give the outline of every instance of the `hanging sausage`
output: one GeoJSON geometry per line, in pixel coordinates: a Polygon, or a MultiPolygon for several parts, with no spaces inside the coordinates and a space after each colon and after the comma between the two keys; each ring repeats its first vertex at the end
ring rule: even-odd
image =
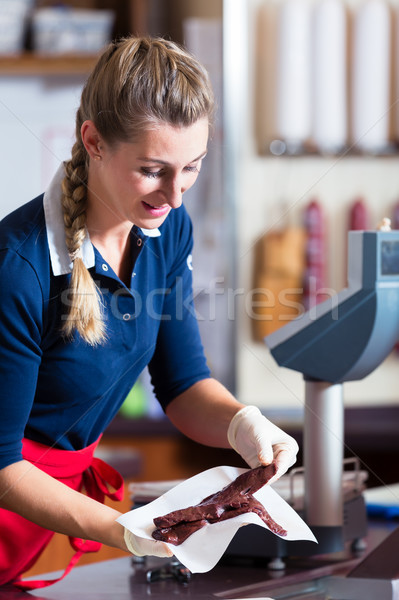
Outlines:
{"type": "Polygon", "coordinates": [[[349,217],[349,230],[367,230],[369,227],[369,214],[367,206],[362,198],[357,198],[353,203],[350,208],[349,217]]]}
{"type": "Polygon", "coordinates": [[[304,276],[303,290],[303,300],[305,310],[309,310],[324,299],[322,291],[325,286],[326,257],[325,236],[326,236],[324,218],[322,207],[320,203],[316,200],[312,200],[305,208],[304,213],[304,227],[307,235],[306,250],[306,264],[304,276]]]}
{"type": "Polygon", "coordinates": [[[283,229],[269,232],[259,239],[255,247],[254,273],[253,282],[251,314],[253,338],[258,341],[263,341],[264,337],[276,330],[303,312],[302,299],[302,284],[305,262],[305,250],[306,236],[303,228],[289,226],[283,229]]]}

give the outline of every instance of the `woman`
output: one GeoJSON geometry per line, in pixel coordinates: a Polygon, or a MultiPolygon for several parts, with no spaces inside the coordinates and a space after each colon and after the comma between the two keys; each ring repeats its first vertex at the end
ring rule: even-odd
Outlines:
{"type": "Polygon", "coordinates": [[[79,552],[96,549],[102,543],[141,555],[169,556],[171,552],[164,543],[137,538],[116,522],[119,512],[102,504],[106,483],[119,487],[118,475],[92,456],[103,430],[113,418],[143,368],[148,364],[157,397],[170,420],[186,435],[199,442],[213,446],[232,447],[252,466],[277,461],[277,478],[294,463],[297,450],[295,441],[260,415],[257,408],[240,405],[223,386],[209,376],[191,303],[191,223],[182,203],[182,194],[194,184],[207,151],[208,132],[213,110],[213,98],[207,74],[196,60],[173,43],[161,39],[131,38],[108,45],[84,87],[76,121],[76,139],[70,160],[61,166],[47,192],[6,217],[0,225],[0,382],[0,584],[12,582],[24,588],[19,576],[32,565],[55,531],[68,535],[79,552]]]}

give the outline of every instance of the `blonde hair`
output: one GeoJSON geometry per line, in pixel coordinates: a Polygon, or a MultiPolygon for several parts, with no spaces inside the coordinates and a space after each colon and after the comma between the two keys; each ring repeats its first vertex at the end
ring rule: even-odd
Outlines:
{"type": "Polygon", "coordinates": [[[69,337],[76,331],[89,344],[94,345],[104,342],[106,338],[105,325],[102,316],[101,293],[83,262],[81,248],[85,234],[89,157],[81,139],[81,126],[85,120],[92,120],[101,136],[109,145],[134,140],[140,133],[160,123],[165,123],[175,126],[188,126],[205,117],[212,121],[214,106],[212,89],[206,70],[192,55],[175,43],[161,38],[138,38],[132,37],[112,43],[104,50],[84,87],[76,117],[76,139],[70,160],[65,163],[65,176],[62,186],[62,198],[66,243],[73,265],[69,291],[70,299],[69,312],[63,327],[64,334],[69,337]]]}

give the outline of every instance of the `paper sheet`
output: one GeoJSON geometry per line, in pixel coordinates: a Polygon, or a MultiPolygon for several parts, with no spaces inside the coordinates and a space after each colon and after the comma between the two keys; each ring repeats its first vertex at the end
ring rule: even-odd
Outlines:
{"type": "MultiPolygon", "coordinates": [[[[207,496],[220,490],[230,483],[247,470],[228,466],[222,466],[210,469],[184,481],[147,505],[133,510],[120,517],[116,520],[137,536],[148,539],[153,539],[151,535],[154,529],[153,518],[166,514],[174,510],[194,505],[200,502],[207,496]]],[[[169,545],[177,559],[194,574],[211,570],[218,562],[238,529],[243,525],[252,523],[268,529],[266,524],[255,513],[248,513],[217,523],[207,525],[194,533],[184,542],[180,546],[169,545]]],[[[274,520],[286,530],[288,534],[282,539],[289,540],[304,540],[317,541],[309,528],[294,510],[273,490],[271,486],[266,485],[253,495],[257,500],[261,502],[274,520]]]]}

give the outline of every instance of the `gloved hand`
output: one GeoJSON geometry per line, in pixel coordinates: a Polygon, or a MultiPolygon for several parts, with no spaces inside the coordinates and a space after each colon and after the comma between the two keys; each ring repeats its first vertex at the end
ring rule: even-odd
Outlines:
{"type": "Polygon", "coordinates": [[[260,465],[268,465],[274,460],[278,471],[271,481],[275,481],[282,475],[295,463],[298,450],[298,444],[294,439],[263,416],[258,408],[254,406],[246,406],[236,413],[230,423],[228,430],[228,440],[233,449],[241,455],[252,469],[260,465]]]}
{"type": "Polygon", "coordinates": [[[148,556],[146,555],[161,557],[172,557],[173,553],[165,543],[158,541],[154,541],[139,537],[133,534],[132,532],[125,528],[124,533],[124,540],[129,551],[136,556],[148,556]]]}

